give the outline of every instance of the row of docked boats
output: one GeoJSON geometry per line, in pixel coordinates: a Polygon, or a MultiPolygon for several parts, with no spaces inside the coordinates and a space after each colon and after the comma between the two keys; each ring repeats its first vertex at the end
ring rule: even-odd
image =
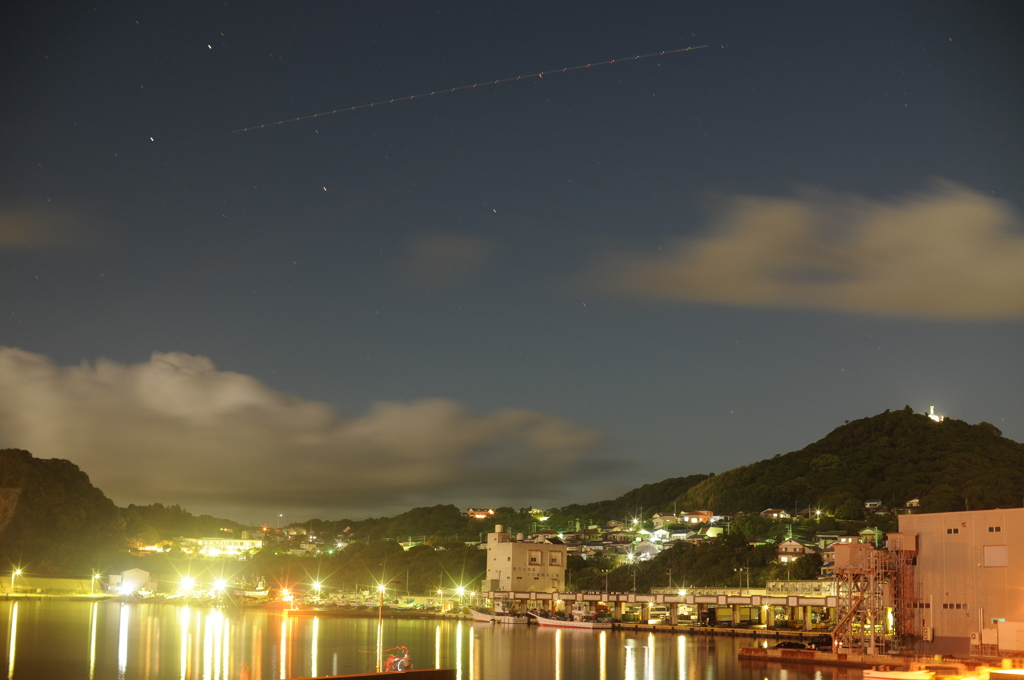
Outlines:
{"type": "Polygon", "coordinates": [[[586,629],[612,629],[612,621],[581,608],[574,608],[568,612],[546,612],[542,613],[534,611],[523,613],[512,610],[506,610],[499,606],[494,610],[468,608],[474,621],[484,623],[513,624],[525,625],[533,622],[541,626],[552,627],[586,629]]]}

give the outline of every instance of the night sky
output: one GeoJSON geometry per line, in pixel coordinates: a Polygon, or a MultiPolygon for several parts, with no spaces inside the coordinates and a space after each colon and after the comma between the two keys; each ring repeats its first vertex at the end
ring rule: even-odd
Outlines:
{"type": "Polygon", "coordinates": [[[603,499],[666,477],[722,471],[803,447],[847,421],[905,407],[998,426],[1010,438],[1024,442],[1024,13],[1019,3],[858,3],[230,2],[21,3],[0,13],[0,445],[77,463],[117,504],[161,502],[250,522],[389,515],[419,504],[550,506],[603,499]],[[623,61],[241,132],[233,130],[362,104],[614,59],[623,61]],[[631,61],[632,56],[707,45],[700,49],[631,61]]]}

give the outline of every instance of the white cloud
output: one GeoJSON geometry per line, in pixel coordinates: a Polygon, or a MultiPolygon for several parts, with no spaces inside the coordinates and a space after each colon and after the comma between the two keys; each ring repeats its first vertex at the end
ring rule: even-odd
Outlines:
{"type": "Polygon", "coordinates": [[[0,346],[0,444],[27,449],[38,457],[70,459],[88,473],[95,484],[119,503],[182,503],[185,507],[288,510],[293,513],[390,511],[418,504],[515,501],[593,472],[592,454],[602,442],[600,433],[548,415],[513,408],[481,416],[450,400],[427,399],[410,403],[378,402],[363,417],[343,418],[327,405],[275,391],[249,376],[218,370],[208,358],[178,353],[154,353],[149,362],[128,366],[104,360],[72,367],[59,367],[42,355],[0,346]]]}
{"type": "Polygon", "coordinates": [[[664,252],[610,255],[593,271],[589,280],[605,291],[671,301],[817,309],[891,316],[959,320],[1024,318],[1024,235],[1021,218],[1008,203],[950,182],[937,182],[933,190],[884,203],[856,196],[817,192],[797,198],[746,196],[730,199],[708,236],[674,239],[664,252]]]}

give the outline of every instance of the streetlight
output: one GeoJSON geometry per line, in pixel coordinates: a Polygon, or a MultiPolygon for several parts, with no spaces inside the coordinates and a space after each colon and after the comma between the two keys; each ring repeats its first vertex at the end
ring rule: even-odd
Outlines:
{"type": "Polygon", "coordinates": [[[11,585],[10,589],[12,596],[14,592],[15,576],[19,576],[23,573],[21,569],[17,569],[12,572],[11,577],[11,585]]]}
{"type": "Polygon", "coordinates": [[[383,614],[384,596],[388,585],[397,584],[401,584],[401,581],[390,581],[379,585],[378,584],[379,596],[378,629],[378,636],[377,673],[381,673],[383,669],[383,645],[382,641],[383,623],[383,614]]]}
{"type": "Polygon", "coordinates": [[[749,595],[749,567],[740,567],[733,570],[739,574],[739,579],[740,595],[744,594],[743,593],[743,580],[744,574],[746,575],[747,585],[747,590],[749,595]]]}

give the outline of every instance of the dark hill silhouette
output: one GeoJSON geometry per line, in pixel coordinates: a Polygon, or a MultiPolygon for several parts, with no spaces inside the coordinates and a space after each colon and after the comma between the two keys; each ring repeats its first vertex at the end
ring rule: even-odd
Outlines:
{"type": "Polygon", "coordinates": [[[87,475],[71,462],[59,459],[37,459],[27,451],[16,449],[0,449],[0,564],[26,567],[36,574],[61,574],[77,570],[90,563],[90,557],[98,552],[125,548],[125,529],[119,510],[112,501],[91,483],[87,475]]]}
{"type": "Polygon", "coordinates": [[[999,429],[985,422],[974,425],[950,418],[939,423],[922,414],[916,414],[908,407],[847,423],[803,449],[727,471],[697,484],[677,499],[678,505],[689,509],[706,508],[725,513],[760,511],[770,507],[792,510],[811,507],[852,519],[860,517],[865,499],[878,499],[892,509],[918,497],[923,512],[1020,507],[1024,493],[1024,445],[1002,437],[999,429]]]}

